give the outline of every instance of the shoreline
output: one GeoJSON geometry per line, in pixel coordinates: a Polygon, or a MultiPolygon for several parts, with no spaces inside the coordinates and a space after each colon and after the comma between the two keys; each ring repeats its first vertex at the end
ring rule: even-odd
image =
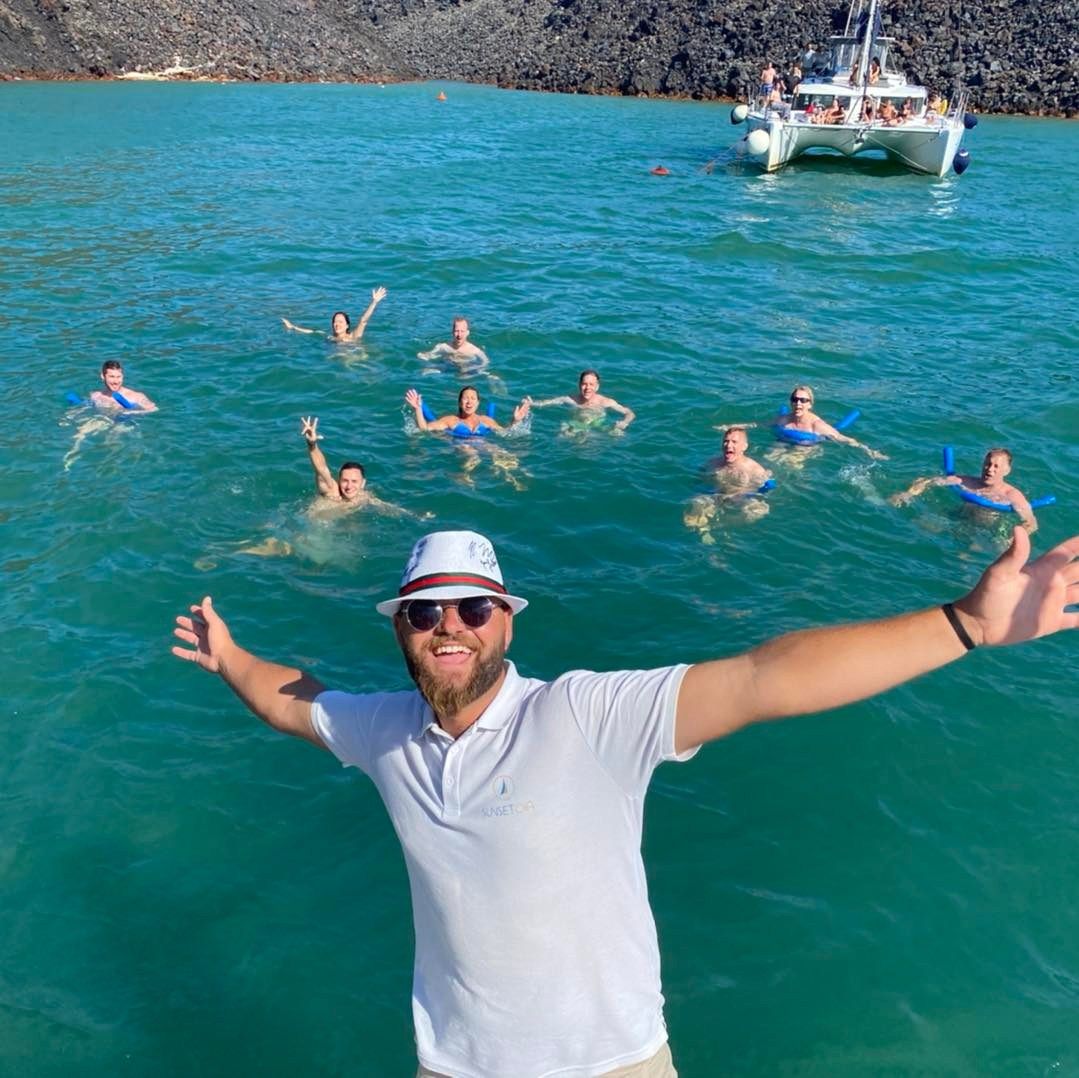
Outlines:
{"type": "MultiPolygon", "coordinates": [[[[399,75],[341,76],[326,75],[316,78],[278,71],[270,71],[247,75],[199,73],[198,67],[207,65],[173,66],[157,71],[134,71],[117,73],[63,72],[44,70],[24,70],[0,73],[0,83],[21,82],[168,82],[175,83],[337,85],[432,84],[452,82],[526,92],[564,94],[594,97],[633,97],[651,100],[692,101],[721,105],[735,105],[740,99],[721,94],[707,95],[700,93],[626,93],[614,87],[590,89],[558,89],[528,86],[512,82],[442,78],[404,77],[399,75]]],[[[1079,120],[1079,110],[1067,109],[1028,111],[1001,109],[970,109],[979,116],[1015,116],[1046,119],[1079,120]]]]}

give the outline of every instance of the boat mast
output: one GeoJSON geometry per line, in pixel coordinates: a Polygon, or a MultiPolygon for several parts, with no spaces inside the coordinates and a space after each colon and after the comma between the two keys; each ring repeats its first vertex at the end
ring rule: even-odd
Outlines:
{"type": "Polygon", "coordinates": [[[866,78],[873,44],[875,38],[875,32],[879,0],[870,0],[869,9],[866,19],[864,34],[864,40],[859,60],[856,85],[862,89],[862,98],[864,101],[865,95],[866,78]]]}
{"type": "MultiPolygon", "coordinates": [[[[863,115],[867,91],[866,79],[874,37],[879,0],[870,0],[868,13],[863,16],[860,10],[862,6],[861,0],[855,0],[859,9],[855,25],[856,30],[860,22],[861,18],[865,18],[862,42],[857,71],[851,81],[859,93],[852,99],[852,106],[846,117],[847,122],[860,122],[863,115]]],[[[849,35],[851,18],[855,16],[854,3],[848,16],[848,33],[849,35]]]]}

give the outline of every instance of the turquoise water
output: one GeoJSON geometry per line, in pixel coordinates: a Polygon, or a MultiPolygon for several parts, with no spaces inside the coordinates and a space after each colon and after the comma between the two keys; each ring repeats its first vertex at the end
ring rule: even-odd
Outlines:
{"type": "MultiPolygon", "coordinates": [[[[971,471],[987,444],[1012,446],[1017,486],[1061,501],[1040,514],[1039,551],[1076,530],[1079,495],[1075,190],[1079,129],[1063,122],[987,118],[967,140],[975,161],[963,179],[925,180],[880,164],[808,163],[767,178],[741,169],[727,151],[737,135],[723,106],[520,94],[459,86],[431,87],[0,84],[0,308],[8,415],[0,493],[7,715],[1,731],[0,1074],[411,1074],[411,929],[403,864],[381,804],[365,780],[259,726],[220,684],[169,657],[173,616],[208,592],[243,644],[349,689],[401,687],[406,680],[388,628],[370,607],[394,589],[406,551],[425,525],[366,513],[329,524],[305,516],[312,485],[297,418],[317,413],[331,464],[357,456],[382,498],[494,537],[513,588],[533,600],[518,626],[513,655],[527,674],[650,665],[729,654],[782,630],[928,605],[959,594],[1001,546],[1001,522],[972,519],[946,491],[898,511],[882,499],[935,468],[945,441],[971,471]],[[584,366],[639,416],[624,438],[560,436],[557,410],[536,413],[530,433],[469,464],[458,448],[406,433],[401,397],[414,384],[442,415],[460,386],[452,374],[423,375],[415,352],[447,337],[453,314],[464,313],[502,380],[500,415],[520,394],[567,394],[584,366]],[[854,435],[891,456],[887,463],[832,445],[798,466],[785,453],[766,517],[723,516],[705,542],[681,522],[723,421],[763,417],[799,380],[811,383],[826,418],[861,408],[854,435]],[[63,393],[88,393],[108,357],[162,406],[159,414],[98,429],[63,393]],[[390,290],[357,350],[282,331],[279,317],[322,327],[337,307],[358,315],[376,284],[390,290]]],[[[644,838],[676,1060],[683,1075],[1079,1075],[1079,740],[1074,638],[972,657],[868,704],[745,732],[655,776],[644,838]]]]}

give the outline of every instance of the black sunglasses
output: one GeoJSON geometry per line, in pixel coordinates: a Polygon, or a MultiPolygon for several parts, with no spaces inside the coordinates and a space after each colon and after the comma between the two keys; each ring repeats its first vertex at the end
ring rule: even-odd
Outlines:
{"type": "Polygon", "coordinates": [[[792,396],[790,399],[792,403],[811,403],[811,398],[804,396],[792,396]]]}
{"type": "Polygon", "coordinates": [[[487,596],[470,596],[455,602],[445,603],[432,600],[415,600],[402,604],[399,611],[413,630],[421,632],[433,630],[441,621],[446,606],[456,606],[458,616],[466,627],[473,629],[479,628],[487,624],[498,604],[487,596]]]}

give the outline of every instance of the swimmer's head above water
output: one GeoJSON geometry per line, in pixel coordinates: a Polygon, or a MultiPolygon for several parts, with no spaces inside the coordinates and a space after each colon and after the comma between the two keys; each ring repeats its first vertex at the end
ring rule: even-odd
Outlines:
{"type": "Polygon", "coordinates": [[[1013,460],[1012,453],[1007,448],[999,447],[989,448],[985,455],[981,471],[981,477],[984,482],[991,483],[1002,481],[1011,473],[1013,460]]]}
{"type": "Polygon", "coordinates": [[[725,463],[732,463],[745,455],[749,444],[748,435],[745,427],[739,426],[734,426],[727,429],[722,442],[722,453],[725,463]]]}
{"type": "Polygon", "coordinates": [[[349,501],[356,500],[362,493],[366,484],[365,468],[360,463],[353,461],[346,461],[340,467],[338,475],[338,485],[342,499],[349,501]]]}
{"type": "Polygon", "coordinates": [[[346,312],[340,311],[335,311],[331,318],[331,328],[333,336],[343,336],[351,331],[351,323],[349,317],[346,312]]]}
{"type": "Polygon", "coordinates": [[[796,418],[811,412],[814,404],[814,392],[808,385],[797,385],[791,392],[789,399],[792,413],[796,418]]]}
{"type": "Polygon", "coordinates": [[[477,390],[472,386],[465,386],[460,390],[458,398],[458,415],[463,418],[473,415],[478,411],[480,398],[477,390]]]}
{"type": "Polygon", "coordinates": [[[598,373],[593,369],[586,369],[581,372],[579,376],[579,392],[582,399],[589,400],[597,394],[600,383],[598,373]]]}
{"type": "Polygon", "coordinates": [[[455,347],[459,348],[462,345],[467,342],[470,332],[470,328],[468,320],[462,316],[453,317],[451,329],[451,338],[455,347]]]}
{"type": "Polygon", "coordinates": [[[107,360],[102,365],[100,375],[101,379],[109,392],[116,392],[122,389],[123,385],[123,368],[121,363],[116,360],[107,360]]]}

